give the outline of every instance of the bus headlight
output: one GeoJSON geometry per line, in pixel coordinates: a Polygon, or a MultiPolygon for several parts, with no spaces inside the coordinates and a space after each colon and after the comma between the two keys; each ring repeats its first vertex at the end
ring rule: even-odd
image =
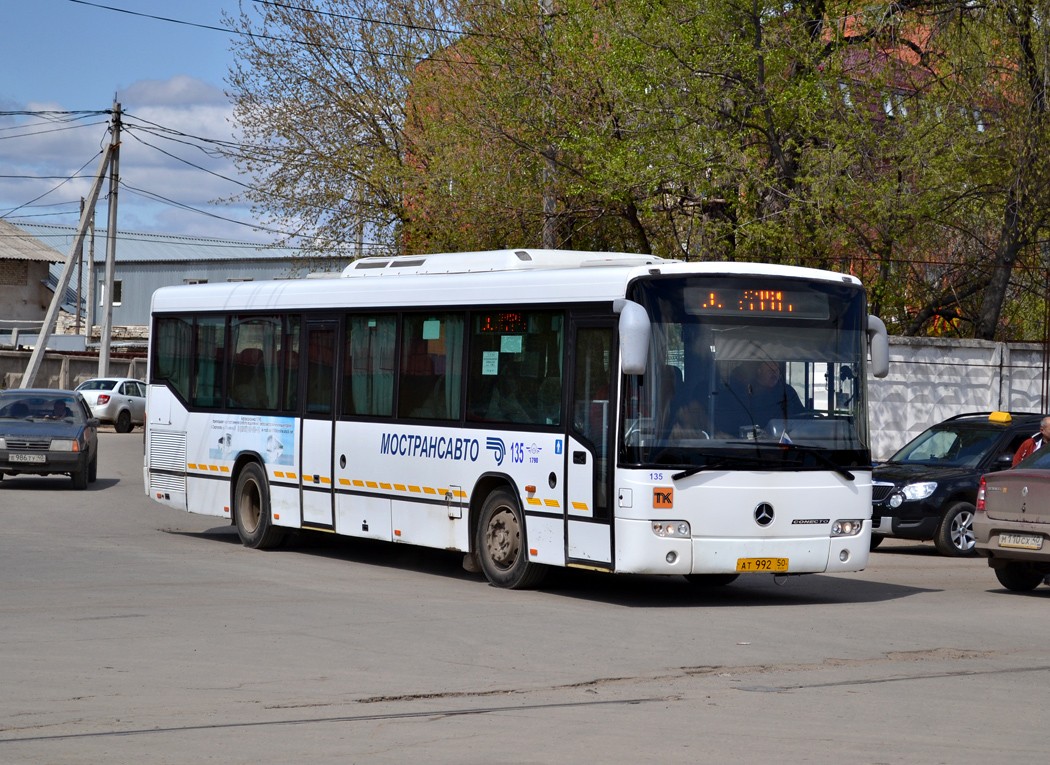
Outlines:
{"type": "Polygon", "coordinates": [[[838,537],[855,536],[860,533],[863,527],[863,520],[849,519],[847,520],[838,520],[833,523],[831,529],[831,533],[832,537],[838,537]]]}
{"type": "Polygon", "coordinates": [[[692,535],[689,523],[684,521],[652,521],[652,530],[654,534],[660,537],[671,538],[688,538],[692,535]]]}

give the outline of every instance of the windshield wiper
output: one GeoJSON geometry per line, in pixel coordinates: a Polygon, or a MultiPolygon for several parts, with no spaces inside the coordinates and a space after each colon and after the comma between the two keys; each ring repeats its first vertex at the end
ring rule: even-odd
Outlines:
{"type": "Polygon", "coordinates": [[[695,465],[687,468],[671,476],[674,481],[682,479],[710,469],[720,469],[728,466],[730,462],[755,464],[757,458],[750,456],[720,455],[720,456],[702,465],[695,465]]]}
{"type": "Polygon", "coordinates": [[[772,447],[793,450],[813,455],[819,462],[842,476],[847,480],[851,481],[855,480],[854,474],[844,467],[838,464],[825,455],[823,448],[802,445],[789,442],[773,441],[729,441],[728,444],[772,447]]]}

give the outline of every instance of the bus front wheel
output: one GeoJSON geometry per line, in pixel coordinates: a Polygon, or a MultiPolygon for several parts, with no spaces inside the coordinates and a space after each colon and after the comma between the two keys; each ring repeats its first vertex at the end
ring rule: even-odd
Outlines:
{"type": "Polygon", "coordinates": [[[250,463],[243,468],[238,477],[234,497],[234,510],[236,527],[243,546],[256,549],[269,549],[278,546],[283,539],[283,531],[271,525],[269,491],[265,473],[257,463],[250,463]]]}
{"type": "Polygon", "coordinates": [[[482,508],[477,531],[476,550],[482,571],[492,585],[514,589],[524,589],[536,586],[543,578],[545,570],[542,566],[528,562],[523,515],[514,496],[508,490],[500,489],[489,495],[482,508]]]}

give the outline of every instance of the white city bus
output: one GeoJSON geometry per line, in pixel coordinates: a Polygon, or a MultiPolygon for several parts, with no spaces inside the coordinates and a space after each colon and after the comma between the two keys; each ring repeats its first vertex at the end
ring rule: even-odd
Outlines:
{"type": "Polygon", "coordinates": [[[144,477],[147,494],[161,504],[230,520],[246,547],[273,548],[293,528],[463,551],[495,586],[534,587],[550,565],[614,572],[682,575],[699,584],[726,584],[742,573],[795,574],[862,570],[870,545],[871,470],[865,385],[870,344],[872,374],[886,374],[886,327],[867,313],[865,293],[856,278],[819,270],[743,263],[686,263],[639,255],[537,250],[357,259],[338,277],[160,288],[152,299],[144,477]]]}

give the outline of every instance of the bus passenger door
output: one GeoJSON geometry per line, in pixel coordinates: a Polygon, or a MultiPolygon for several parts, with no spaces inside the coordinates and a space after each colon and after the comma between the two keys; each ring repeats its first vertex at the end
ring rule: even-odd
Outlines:
{"type": "Polygon", "coordinates": [[[300,478],[302,521],[304,527],[334,530],[334,518],[333,447],[337,353],[338,320],[308,320],[305,324],[305,341],[303,348],[306,360],[305,369],[300,378],[300,406],[301,426],[300,478]]]}
{"type": "Polygon", "coordinates": [[[566,558],[568,563],[606,569],[613,568],[612,516],[611,497],[614,451],[611,444],[616,423],[614,374],[618,365],[613,342],[615,325],[610,321],[593,319],[574,322],[572,393],[566,455],[566,558]]]}

